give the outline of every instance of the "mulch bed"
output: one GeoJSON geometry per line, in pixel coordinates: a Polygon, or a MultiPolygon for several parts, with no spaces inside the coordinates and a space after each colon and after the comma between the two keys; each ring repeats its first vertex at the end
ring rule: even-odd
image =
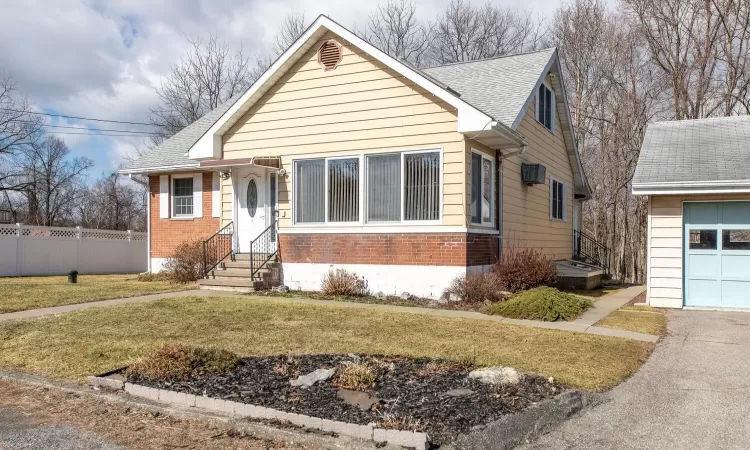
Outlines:
{"type": "Polygon", "coordinates": [[[130,374],[128,381],[147,386],[247,403],[327,419],[359,424],[375,423],[382,427],[427,432],[433,445],[449,443],[459,434],[470,431],[473,427],[495,421],[505,415],[522,411],[532,404],[559,394],[567,388],[536,375],[523,374],[518,385],[489,385],[467,377],[475,367],[436,359],[354,355],[278,355],[276,356],[243,358],[235,369],[227,373],[204,375],[186,382],[152,382],[130,374]],[[377,369],[378,378],[374,386],[363,390],[379,400],[371,409],[365,410],[345,402],[337,395],[336,376],[327,381],[321,381],[308,388],[290,386],[290,380],[318,369],[336,368],[349,361],[367,362],[377,369]],[[447,392],[456,389],[470,389],[473,393],[460,397],[448,396],[447,392]]]}
{"type": "Polygon", "coordinates": [[[643,292],[628,302],[626,306],[633,306],[637,303],[645,303],[646,301],[646,292],[643,292]]]}

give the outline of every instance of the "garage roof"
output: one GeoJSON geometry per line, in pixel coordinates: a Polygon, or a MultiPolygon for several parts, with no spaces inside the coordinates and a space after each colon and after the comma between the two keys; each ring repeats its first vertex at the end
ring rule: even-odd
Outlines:
{"type": "Polygon", "coordinates": [[[633,181],[633,193],[642,195],[656,194],[742,192],[750,192],[750,116],[736,116],[716,118],[651,123],[646,131],[633,181]]]}

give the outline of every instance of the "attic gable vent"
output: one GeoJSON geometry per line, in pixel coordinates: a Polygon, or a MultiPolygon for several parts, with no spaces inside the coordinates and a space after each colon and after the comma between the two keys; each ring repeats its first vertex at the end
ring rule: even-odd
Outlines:
{"type": "Polygon", "coordinates": [[[331,70],[335,69],[342,59],[342,49],[340,45],[333,40],[329,40],[322,44],[318,51],[318,62],[327,70],[331,70]]]}

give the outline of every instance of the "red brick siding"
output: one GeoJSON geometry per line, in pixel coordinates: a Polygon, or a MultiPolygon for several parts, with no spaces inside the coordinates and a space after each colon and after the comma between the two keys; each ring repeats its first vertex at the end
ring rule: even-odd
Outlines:
{"type": "Polygon", "coordinates": [[[469,233],[467,236],[467,266],[489,265],[497,263],[499,252],[499,239],[497,235],[485,234],[477,234],[469,233]]]}
{"type": "Polygon", "coordinates": [[[151,230],[150,231],[150,249],[152,258],[164,258],[170,256],[173,250],[180,244],[188,240],[207,238],[219,229],[219,218],[212,217],[212,173],[203,173],[203,217],[190,220],[179,219],[168,219],[160,218],[160,204],[159,197],[160,191],[158,175],[149,176],[151,230]]]}
{"type": "Polygon", "coordinates": [[[282,263],[362,264],[459,266],[492,264],[497,256],[497,236],[460,233],[414,233],[392,234],[314,234],[281,234],[279,243],[282,263]]]}

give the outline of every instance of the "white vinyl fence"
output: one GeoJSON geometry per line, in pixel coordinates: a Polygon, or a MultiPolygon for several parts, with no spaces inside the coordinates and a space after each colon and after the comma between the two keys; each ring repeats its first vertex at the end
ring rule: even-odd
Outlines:
{"type": "Polygon", "coordinates": [[[139,232],[84,229],[79,227],[71,228],[33,226],[17,224],[0,224],[0,276],[64,275],[75,269],[82,274],[140,273],[147,270],[147,233],[139,232]]]}

